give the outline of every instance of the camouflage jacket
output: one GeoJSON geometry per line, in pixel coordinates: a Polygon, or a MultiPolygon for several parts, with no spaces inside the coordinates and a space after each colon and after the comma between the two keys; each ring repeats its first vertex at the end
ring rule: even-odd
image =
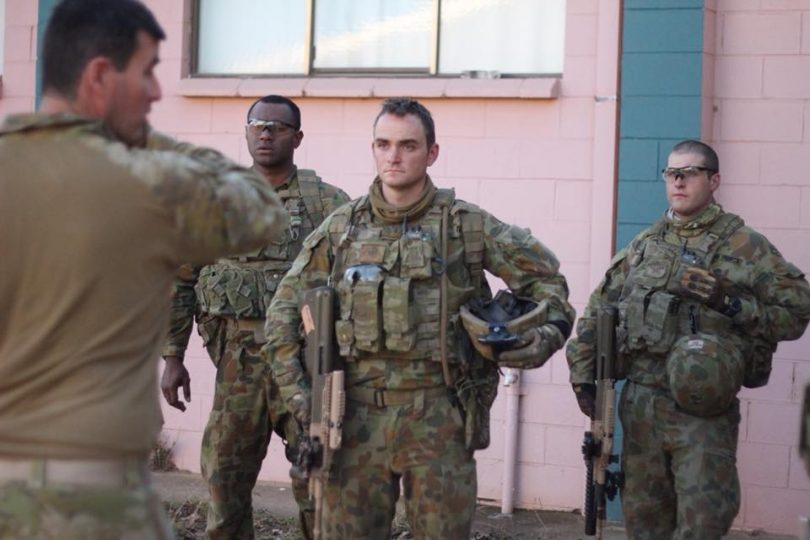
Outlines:
{"type": "MultiPolygon", "coordinates": [[[[298,296],[302,291],[335,281],[341,293],[341,323],[354,322],[355,346],[340,345],[355,361],[349,361],[346,370],[346,387],[358,385],[392,389],[413,389],[439,386],[443,383],[439,352],[420,347],[418,343],[438,343],[439,324],[437,302],[439,278],[443,270],[448,273],[450,294],[460,297],[474,290],[473,274],[464,239],[465,216],[476,215],[480,217],[478,248],[481,256],[479,266],[500,278],[518,295],[548,302],[548,318],[572,324],[575,314],[567,300],[568,288],[555,256],[525,229],[505,224],[476,206],[454,199],[449,209],[448,256],[444,264],[435,265],[440,247],[436,229],[437,200],[421,216],[404,223],[384,223],[372,211],[366,196],[336,210],[306,241],[302,251],[281,283],[268,313],[265,329],[268,336],[266,351],[283,398],[289,402],[298,393],[308,394],[309,382],[298,357],[300,345],[298,296]],[[387,277],[376,290],[382,297],[359,306],[357,297],[351,315],[347,314],[346,297],[337,277],[342,274],[346,266],[363,260],[363,256],[379,259],[387,277]],[[376,323],[369,319],[370,326],[382,324],[386,327],[385,340],[377,327],[377,339],[384,341],[374,347],[367,346],[375,339],[367,336],[368,324],[361,328],[357,324],[366,308],[374,310],[380,300],[383,311],[376,323]],[[400,317],[391,317],[402,310],[396,300],[410,298],[414,305],[403,314],[412,320],[405,329],[400,317]],[[400,331],[392,342],[389,331],[393,325],[400,331]],[[360,339],[369,341],[361,351],[360,339]],[[412,331],[416,336],[405,346],[412,331]]],[[[449,300],[449,335],[453,336],[454,325],[458,318],[459,303],[449,300]]],[[[448,341],[450,361],[458,362],[451,337],[448,341]]],[[[340,340],[343,329],[335,325],[340,340]]]]}
{"type": "Polygon", "coordinates": [[[184,266],[180,270],[173,286],[169,336],[164,347],[163,355],[183,358],[195,316],[198,322],[206,316],[263,319],[278,284],[300,251],[304,240],[331,212],[349,200],[345,192],[321,180],[313,171],[295,168],[285,183],[277,187],[276,191],[290,216],[289,226],[278,239],[252,252],[220,259],[216,263],[201,267],[184,266]]]}
{"type": "Polygon", "coordinates": [[[113,137],[101,122],[69,114],[28,114],[8,117],[0,130],[0,244],[4,256],[0,273],[0,456],[77,458],[146,457],[162,424],[155,380],[156,360],[168,320],[170,284],[178,266],[187,260],[201,265],[226,255],[253,249],[282,232],[288,221],[277,196],[254,172],[238,165],[215,151],[181,144],[154,133],[147,149],[128,147],[113,137]]]}
{"type": "Polygon", "coordinates": [[[602,281],[590,297],[587,307],[577,324],[577,337],[569,341],[567,351],[571,383],[593,382],[595,365],[595,312],[600,305],[612,305],[620,309],[620,328],[616,331],[620,357],[624,351],[626,376],[634,381],[662,388],[668,388],[665,359],[673,340],[688,333],[690,325],[699,325],[701,330],[736,342],[751,355],[755,347],[764,346],[769,371],[770,355],[779,341],[800,338],[810,319],[810,286],[799,269],[785,260],[779,252],[764,236],[745,226],[740,219],[714,204],[689,223],[679,224],[667,216],[637,236],[615,256],[602,281]],[[719,278],[724,291],[740,298],[740,311],[731,318],[693,301],[671,293],[676,269],[667,263],[653,265],[658,285],[640,285],[633,277],[640,268],[668,249],[681,259],[691,255],[714,242],[705,254],[709,260],[697,263],[719,278]],[[628,309],[644,312],[640,316],[646,318],[634,337],[632,328],[628,329],[626,319],[632,319],[632,314],[622,318],[628,309]],[[725,235],[715,230],[720,222],[732,223],[725,235]],[[639,296],[637,306],[628,307],[634,295],[639,296]],[[659,306],[658,298],[666,298],[666,305],[659,306]],[[692,313],[691,320],[687,320],[687,313],[692,313]]]}

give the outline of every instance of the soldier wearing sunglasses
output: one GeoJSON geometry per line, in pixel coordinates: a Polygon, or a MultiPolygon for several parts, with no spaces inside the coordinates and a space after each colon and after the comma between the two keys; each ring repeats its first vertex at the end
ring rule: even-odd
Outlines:
{"type": "Polygon", "coordinates": [[[741,505],[736,460],[740,408],[737,394],[742,386],[753,388],[767,384],[773,354],[779,341],[799,339],[810,321],[810,288],[801,270],[785,260],[765,236],[744,225],[743,219],[722,209],[713,199],[721,181],[718,157],[712,148],[700,141],[687,140],[674,145],[662,174],[670,207],[659,221],[633,239],[614,259],[577,325],[577,338],[568,343],[567,354],[575,395],[584,415],[594,414],[595,314],[601,306],[617,307],[619,315],[616,340],[622,375],[627,380],[618,410],[624,432],[622,462],[625,478],[621,494],[627,534],[630,539],[719,539],[727,532],[741,505]]]}
{"type": "MultiPolygon", "coordinates": [[[[182,386],[186,402],[190,400],[190,381],[183,358],[194,320],[217,372],[213,407],[203,436],[201,465],[210,493],[206,539],[250,539],[254,537],[251,496],[273,430],[285,439],[290,449],[295,448],[300,427],[287,413],[260,352],[265,340],[263,329],[265,313],[280,281],[301,249],[304,240],[333,210],[349,200],[343,191],[322,181],[312,170],[297,169],[293,155],[303,139],[300,110],[295,103],[285,97],[270,95],[257,100],[248,110],[245,131],[253,166],[275,189],[290,216],[290,225],[283,237],[253,252],[220,260],[209,266],[182,269],[174,288],[170,335],[164,349],[165,367],[161,383],[164,396],[171,406],[185,411],[185,404],[179,399],[178,390],[182,386]]],[[[300,509],[302,530],[309,538],[312,526],[312,511],[308,501],[307,482],[293,477],[293,492],[300,509]]]]}

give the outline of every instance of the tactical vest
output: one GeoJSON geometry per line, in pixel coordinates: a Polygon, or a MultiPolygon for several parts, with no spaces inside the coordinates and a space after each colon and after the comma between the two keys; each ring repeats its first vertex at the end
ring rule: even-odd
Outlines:
{"type": "MultiPolygon", "coordinates": [[[[331,244],[336,248],[331,280],[339,292],[339,317],[336,323],[336,333],[341,355],[348,359],[377,358],[441,361],[439,333],[440,321],[440,284],[442,272],[449,271],[460,283],[449,280],[447,303],[449,316],[447,342],[456,345],[461,327],[458,323],[458,309],[483,288],[483,216],[476,207],[456,200],[453,190],[439,189],[433,205],[413,223],[374,223],[368,197],[363,197],[354,202],[349,210],[332,216],[329,229],[331,244]],[[448,261],[441,261],[441,221],[443,207],[449,207],[448,246],[448,261]]],[[[458,353],[455,347],[448,347],[448,361],[458,362],[458,353]]]]}
{"type": "Polygon", "coordinates": [[[290,218],[290,225],[281,238],[254,252],[220,259],[216,263],[205,266],[201,269],[195,288],[199,308],[204,313],[219,316],[243,318],[264,318],[279,283],[302,248],[303,241],[324,219],[324,206],[320,196],[321,179],[312,170],[298,169],[297,174],[298,189],[284,189],[277,192],[290,218]]]}
{"type": "Polygon", "coordinates": [[[690,247],[676,245],[665,240],[666,224],[663,220],[654,225],[628,255],[629,270],[619,299],[619,327],[617,331],[618,347],[626,366],[632,355],[643,354],[665,357],[678,337],[700,331],[742,341],[740,331],[732,325],[731,319],[698,302],[678,296],[676,281],[685,267],[696,266],[709,269],[716,251],[731,235],[743,225],[743,221],[735,214],[723,213],[703,234],[698,245],[690,247]]]}

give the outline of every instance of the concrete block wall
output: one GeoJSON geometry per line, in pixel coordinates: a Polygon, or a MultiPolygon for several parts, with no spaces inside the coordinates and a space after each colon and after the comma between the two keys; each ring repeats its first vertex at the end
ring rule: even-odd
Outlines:
{"type": "Polygon", "coordinates": [[[31,111],[34,105],[37,42],[38,12],[37,2],[30,0],[5,0],[5,26],[3,35],[4,47],[2,82],[0,104],[0,117],[11,113],[31,111]]]}
{"type": "MultiPolygon", "coordinates": [[[[715,42],[706,44],[714,59],[712,107],[704,113],[712,116],[709,138],[713,140],[721,159],[722,181],[717,197],[724,207],[743,216],[747,223],[766,235],[787,258],[805,272],[810,272],[810,117],[810,1],[760,0],[754,1],[718,0],[707,4],[707,11],[715,20],[715,42]]],[[[756,390],[744,390],[741,395],[743,414],[738,455],[744,505],[736,521],[737,526],[795,533],[797,529],[797,514],[807,514],[810,497],[810,480],[798,455],[799,407],[804,387],[810,380],[810,333],[799,340],[782,344],[776,352],[770,385],[756,390]]]]}

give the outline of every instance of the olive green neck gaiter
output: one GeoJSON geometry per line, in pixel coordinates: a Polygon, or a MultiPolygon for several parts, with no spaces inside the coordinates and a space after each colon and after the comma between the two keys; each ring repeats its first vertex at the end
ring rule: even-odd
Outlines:
{"type": "Polygon", "coordinates": [[[424,189],[418,200],[407,206],[402,207],[394,206],[385,201],[382,192],[382,182],[378,176],[369,188],[369,198],[373,214],[385,222],[392,223],[397,223],[403,221],[411,221],[417,219],[427,211],[431,206],[437,193],[437,189],[432,182],[429,176],[427,176],[424,189]]]}

